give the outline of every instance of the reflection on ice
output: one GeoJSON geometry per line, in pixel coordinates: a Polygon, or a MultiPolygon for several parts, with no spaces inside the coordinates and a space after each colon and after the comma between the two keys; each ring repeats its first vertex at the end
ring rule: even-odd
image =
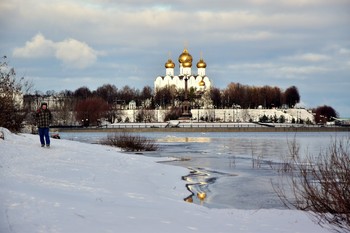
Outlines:
{"type": "Polygon", "coordinates": [[[213,176],[211,175],[230,176],[236,176],[236,174],[231,174],[215,171],[206,170],[201,168],[193,169],[195,168],[189,168],[190,172],[188,175],[182,177],[182,179],[186,181],[187,182],[186,186],[189,191],[190,191],[191,195],[187,196],[189,197],[184,198],[185,201],[190,202],[205,204],[207,196],[211,193],[209,186],[215,183],[218,178],[218,176],[213,176]]]}
{"type": "Polygon", "coordinates": [[[163,143],[166,142],[173,142],[171,143],[177,142],[186,143],[190,142],[205,143],[209,143],[211,142],[211,138],[205,137],[179,137],[168,135],[165,137],[157,139],[157,142],[163,143]]]}
{"type": "Polygon", "coordinates": [[[190,191],[191,195],[190,195],[184,199],[185,201],[190,202],[194,202],[194,198],[199,198],[197,199],[201,201],[201,205],[202,204],[207,194],[208,190],[207,186],[211,183],[214,183],[216,179],[215,177],[209,178],[210,174],[199,170],[191,169],[190,168],[190,173],[187,175],[181,178],[187,182],[186,186],[189,191],[190,191]]]}

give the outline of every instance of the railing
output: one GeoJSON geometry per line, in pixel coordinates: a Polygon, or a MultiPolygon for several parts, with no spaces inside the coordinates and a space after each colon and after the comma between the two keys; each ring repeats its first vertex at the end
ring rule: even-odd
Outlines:
{"type": "Polygon", "coordinates": [[[173,128],[264,128],[271,127],[280,128],[284,128],[288,127],[295,128],[305,127],[310,128],[314,128],[329,127],[327,126],[301,124],[281,123],[266,123],[262,124],[256,123],[216,123],[218,122],[209,123],[187,122],[181,123],[175,126],[170,125],[166,122],[162,123],[119,123],[107,125],[99,126],[102,128],[115,128],[119,129],[128,128],[166,128],[164,127],[173,128]]]}

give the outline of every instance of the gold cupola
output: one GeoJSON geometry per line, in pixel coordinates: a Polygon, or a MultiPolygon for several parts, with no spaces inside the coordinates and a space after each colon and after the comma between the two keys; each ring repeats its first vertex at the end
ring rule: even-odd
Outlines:
{"type": "Polygon", "coordinates": [[[165,68],[175,68],[175,64],[171,59],[167,59],[169,60],[165,63],[165,68]]]}
{"type": "Polygon", "coordinates": [[[180,64],[182,64],[183,67],[191,67],[192,65],[193,58],[192,57],[189,53],[187,49],[185,48],[182,53],[179,57],[178,60],[180,64]]]}
{"type": "Polygon", "coordinates": [[[206,68],[207,66],[207,62],[206,64],[202,58],[197,62],[197,68],[206,68]]]}
{"type": "Polygon", "coordinates": [[[199,82],[199,86],[201,87],[205,87],[205,83],[203,79],[199,82]]]}
{"type": "Polygon", "coordinates": [[[197,66],[197,68],[206,68],[207,65],[206,64],[202,58],[198,61],[197,66]]]}

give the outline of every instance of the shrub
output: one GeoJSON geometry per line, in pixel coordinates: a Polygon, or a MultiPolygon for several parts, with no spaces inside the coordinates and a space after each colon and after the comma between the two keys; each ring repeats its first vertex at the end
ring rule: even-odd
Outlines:
{"type": "Polygon", "coordinates": [[[108,136],[107,139],[102,142],[102,144],[118,147],[122,148],[122,150],[127,151],[154,151],[158,150],[158,146],[153,142],[155,141],[140,136],[123,133],[124,134],[116,134],[108,136]]]}
{"type": "MultiPolygon", "coordinates": [[[[297,151],[292,151],[292,155],[289,164],[290,170],[288,170],[290,181],[288,184],[291,191],[291,197],[286,195],[286,188],[282,188],[284,185],[279,185],[275,190],[284,204],[289,208],[293,207],[300,210],[306,211],[323,227],[327,227],[336,232],[350,232],[350,142],[349,138],[341,140],[334,140],[328,149],[325,153],[321,153],[316,157],[308,156],[304,159],[300,159],[297,151]]],[[[291,148],[298,148],[297,145],[291,148]]]]}
{"type": "Polygon", "coordinates": [[[266,123],[267,123],[269,119],[268,118],[266,115],[263,115],[263,116],[259,118],[259,122],[266,123]]]}
{"type": "Polygon", "coordinates": [[[27,82],[22,78],[18,79],[16,76],[16,73],[14,69],[9,67],[6,61],[6,56],[4,56],[2,61],[0,61],[0,122],[0,126],[8,129],[14,132],[18,132],[22,127],[22,123],[29,111],[28,109],[24,109],[21,103],[22,94],[27,91],[31,88],[31,83],[27,82]]]}

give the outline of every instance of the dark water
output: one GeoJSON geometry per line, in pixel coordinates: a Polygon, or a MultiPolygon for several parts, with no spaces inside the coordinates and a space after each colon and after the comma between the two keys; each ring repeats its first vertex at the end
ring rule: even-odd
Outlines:
{"type": "MultiPolygon", "coordinates": [[[[348,138],[350,134],[346,132],[336,133],[329,132],[267,133],[262,132],[232,133],[173,133],[165,132],[163,133],[136,133],[138,135],[153,139],[159,146],[159,150],[154,152],[144,152],[144,156],[175,158],[170,164],[188,168],[188,174],[183,174],[184,183],[193,194],[185,198],[188,201],[204,205],[211,208],[230,208],[249,209],[284,208],[272,186],[278,184],[281,180],[279,171],[282,165],[291,154],[292,146],[296,145],[299,149],[299,156],[314,155],[325,152],[335,139],[348,138]],[[207,193],[204,200],[197,198],[197,193],[207,193]]],[[[97,143],[103,138],[107,138],[107,133],[60,133],[62,138],[93,143],[97,143]]]]}

